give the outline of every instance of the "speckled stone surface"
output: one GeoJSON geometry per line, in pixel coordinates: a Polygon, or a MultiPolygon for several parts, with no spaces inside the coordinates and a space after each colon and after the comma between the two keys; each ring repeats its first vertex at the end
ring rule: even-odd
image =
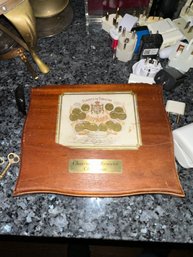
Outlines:
{"type": "MultiPolygon", "coordinates": [[[[184,169],[178,164],[179,175],[186,197],[182,198],[166,195],[145,195],[115,198],[95,198],[73,197],[50,194],[39,194],[16,197],[12,196],[19,170],[19,165],[15,165],[9,171],[4,179],[0,181],[0,235],[48,236],[53,237],[97,239],[127,240],[132,241],[170,242],[183,243],[193,243],[193,169],[184,169]]],[[[116,60],[112,60],[112,55],[109,36],[103,31],[93,29],[87,34],[85,25],[83,1],[77,0],[71,2],[74,11],[74,21],[66,30],[54,37],[38,40],[39,55],[51,66],[51,72],[45,76],[40,74],[38,81],[33,80],[22,62],[18,59],[0,62],[0,156],[5,156],[10,152],[21,153],[21,138],[25,117],[17,109],[14,94],[15,89],[19,84],[24,86],[27,105],[28,108],[30,88],[50,84],[126,83],[132,66],[127,63],[122,63],[116,60]]],[[[193,96],[193,71],[189,71],[187,80],[172,92],[164,92],[164,100],[169,99],[186,102],[186,111],[179,124],[175,124],[175,116],[170,117],[172,128],[176,128],[193,122],[193,110],[192,106],[193,96]]]]}

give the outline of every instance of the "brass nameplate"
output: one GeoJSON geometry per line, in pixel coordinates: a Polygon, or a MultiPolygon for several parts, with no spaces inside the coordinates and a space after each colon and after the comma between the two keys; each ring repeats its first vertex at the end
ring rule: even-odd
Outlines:
{"type": "Polygon", "coordinates": [[[72,173],[122,173],[122,162],[121,160],[103,159],[75,159],[69,161],[69,172],[72,173]]]}

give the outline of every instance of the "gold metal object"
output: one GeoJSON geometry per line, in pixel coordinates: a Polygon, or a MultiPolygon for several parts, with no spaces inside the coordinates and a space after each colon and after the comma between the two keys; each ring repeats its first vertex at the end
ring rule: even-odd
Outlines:
{"type": "Polygon", "coordinates": [[[0,25],[0,30],[1,30],[7,34],[8,35],[16,41],[14,42],[16,42],[26,50],[29,51],[32,56],[32,57],[37,65],[39,69],[42,73],[47,73],[49,72],[49,68],[39,57],[32,48],[31,48],[21,39],[1,24],[0,25]]]}
{"type": "Polygon", "coordinates": [[[12,164],[18,163],[20,160],[20,159],[18,155],[14,153],[10,153],[8,156],[8,163],[4,169],[3,170],[1,174],[0,175],[0,179],[2,179],[5,175],[8,170],[12,164]]]}
{"type": "MultiPolygon", "coordinates": [[[[49,71],[49,67],[45,64],[42,61],[35,52],[34,48],[35,48],[37,40],[35,19],[32,8],[30,4],[29,0],[20,1],[16,0],[17,4],[14,8],[9,11],[4,13],[4,16],[14,25],[21,35],[23,37],[24,41],[20,39],[13,33],[8,31],[9,30],[4,29],[4,32],[11,36],[14,40],[31,53],[32,57],[36,63],[39,69],[42,73],[48,73],[49,71]]],[[[8,2],[11,1],[12,3],[12,0],[8,0],[8,2]]]]}
{"type": "Polygon", "coordinates": [[[10,50],[8,50],[10,51],[0,55],[0,60],[6,60],[14,58],[18,56],[19,55],[18,50],[22,48],[14,48],[10,50]]]}
{"type": "Polygon", "coordinates": [[[3,157],[0,157],[0,166],[4,164],[4,162],[5,162],[3,157]]]}
{"type": "Polygon", "coordinates": [[[56,15],[51,17],[45,18],[36,18],[36,29],[38,38],[42,38],[51,37],[55,35],[56,35],[64,30],[71,24],[73,17],[73,11],[71,6],[69,4],[63,11],[56,15]]]}
{"type": "Polygon", "coordinates": [[[21,60],[26,64],[27,68],[32,75],[34,79],[38,79],[38,77],[34,70],[32,65],[30,63],[27,57],[22,48],[19,48],[18,51],[18,55],[19,55],[21,60]]]}
{"type": "Polygon", "coordinates": [[[69,2],[69,0],[30,0],[31,5],[34,11],[34,13],[35,17],[42,18],[52,17],[52,16],[56,15],[61,12],[65,9],[69,2]]]}
{"type": "Polygon", "coordinates": [[[75,159],[69,161],[69,172],[72,173],[122,173],[122,162],[121,160],[103,159],[75,159]]]}
{"type": "Polygon", "coordinates": [[[20,4],[18,5],[13,9],[4,15],[17,29],[24,39],[26,43],[30,48],[34,48],[36,45],[37,39],[36,32],[35,17],[34,17],[32,8],[29,2],[29,0],[25,0],[20,4]]]}
{"type": "Polygon", "coordinates": [[[24,0],[0,0],[0,15],[3,14],[4,14],[10,11],[18,5],[22,3],[24,0]]]}
{"type": "MultiPolygon", "coordinates": [[[[15,41],[11,38],[5,33],[1,30],[0,31],[0,60],[5,59],[1,57],[11,52],[17,48],[18,47],[15,41]]],[[[0,16],[0,24],[3,23],[5,18],[2,16],[0,16]]],[[[6,59],[14,58],[13,56],[12,58],[10,54],[10,57],[6,59]]]]}
{"type": "Polygon", "coordinates": [[[119,6],[116,11],[115,18],[117,20],[119,16],[119,6]]]}
{"type": "Polygon", "coordinates": [[[14,58],[19,56],[22,61],[23,61],[25,65],[26,63],[27,68],[32,75],[34,79],[38,79],[38,77],[34,70],[32,65],[30,63],[25,53],[25,52],[24,48],[20,47],[19,48],[15,48],[11,49],[7,52],[3,54],[0,55],[0,60],[6,60],[14,58]]]}
{"type": "Polygon", "coordinates": [[[29,51],[29,48],[25,42],[20,38],[12,32],[9,30],[4,26],[0,23],[0,30],[2,31],[12,38],[16,42],[26,50],[29,51]]]}
{"type": "Polygon", "coordinates": [[[43,62],[39,57],[36,52],[32,49],[29,50],[32,56],[32,57],[37,65],[40,71],[45,74],[49,72],[50,70],[48,66],[44,63],[43,62]]]}

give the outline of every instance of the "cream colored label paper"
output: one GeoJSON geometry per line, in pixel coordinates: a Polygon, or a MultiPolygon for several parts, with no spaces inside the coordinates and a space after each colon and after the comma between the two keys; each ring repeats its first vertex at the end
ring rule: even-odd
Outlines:
{"type": "Polygon", "coordinates": [[[58,115],[56,137],[56,143],[69,147],[74,148],[108,149],[138,149],[141,144],[141,134],[138,113],[136,95],[132,92],[104,92],[102,93],[88,92],[82,93],[65,93],[59,97],[58,115]]]}

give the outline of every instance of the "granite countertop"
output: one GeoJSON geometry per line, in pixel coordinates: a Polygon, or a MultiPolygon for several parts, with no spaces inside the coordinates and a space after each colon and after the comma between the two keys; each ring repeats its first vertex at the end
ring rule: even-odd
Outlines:
{"type": "MultiPolygon", "coordinates": [[[[193,243],[193,170],[184,168],[177,164],[181,183],[186,195],[184,199],[173,196],[157,194],[112,198],[95,198],[77,197],[49,194],[37,194],[18,197],[12,196],[19,170],[19,165],[15,165],[0,182],[0,235],[47,236],[53,237],[121,240],[162,242],[193,243]]],[[[35,81],[27,71],[23,63],[18,59],[0,62],[0,156],[5,156],[11,152],[21,153],[21,138],[25,117],[17,110],[14,93],[17,86],[24,85],[27,107],[28,108],[30,89],[33,87],[51,84],[84,84],[127,83],[131,65],[112,59],[109,36],[104,31],[92,29],[88,35],[86,31],[83,1],[75,0],[71,2],[74,11],[74,19],[71,25],[64,31],[54,37],[38,40],[38,52],[42,59],[48,63],[51,68],[50,74],[44,75],[40,74],[39,80],[35,81]]],[[[186,102],[186,112],[177,125],[174,116],[170,118],[172,129],[193,122],[192,102],[193,98],[193,83],[191,79],[193,72],[189,71],[187,80],[172,92],[164,92],[164,100],[170,99],[186,102]]]]}

